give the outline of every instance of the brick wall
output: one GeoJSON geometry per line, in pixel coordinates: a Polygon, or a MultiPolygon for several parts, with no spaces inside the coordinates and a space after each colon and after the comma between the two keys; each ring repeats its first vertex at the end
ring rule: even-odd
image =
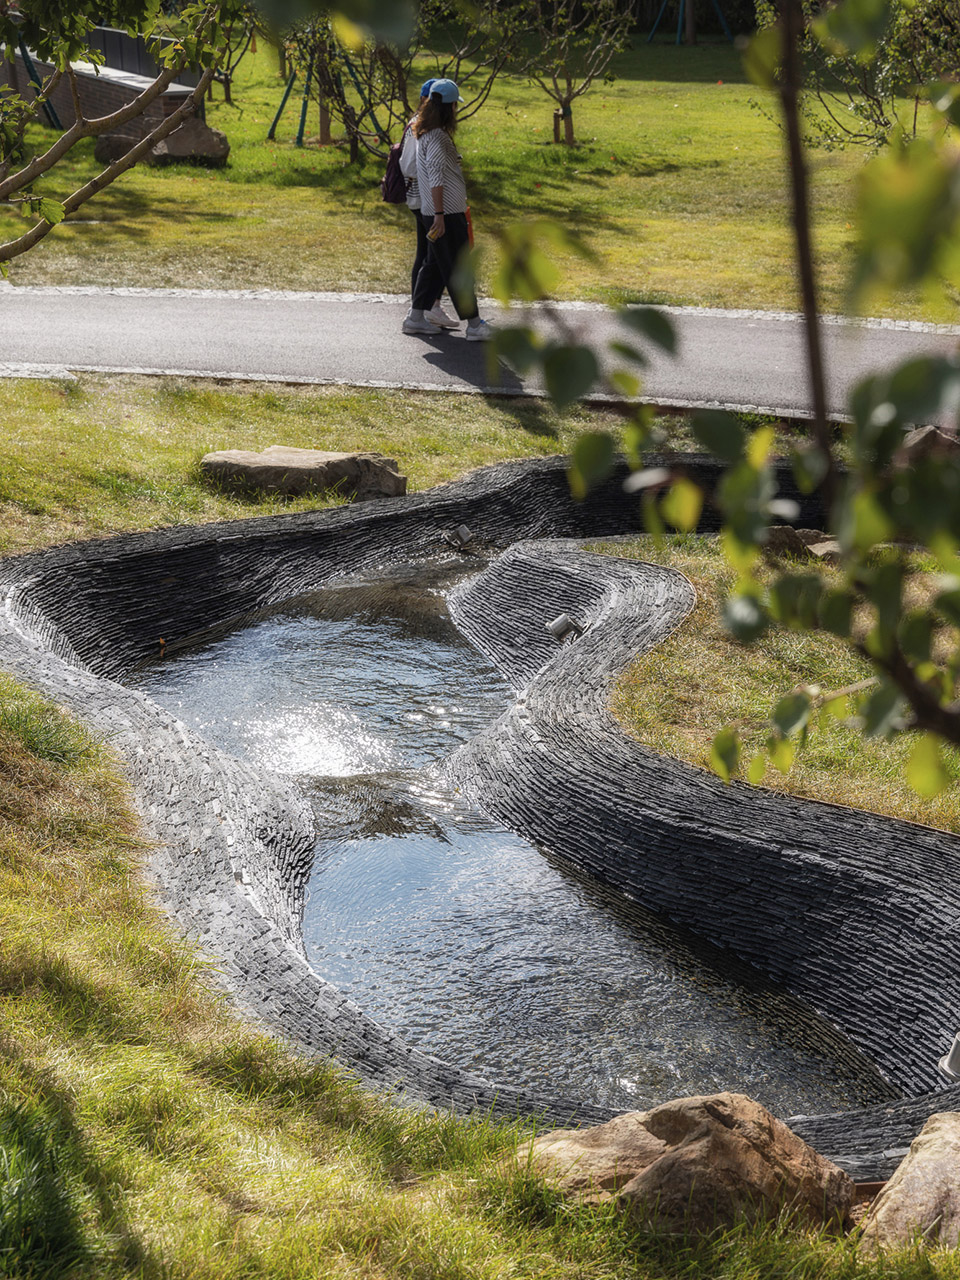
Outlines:
{"type": "MultiPolygon", "coordinates": [[[[135,100],[152,82],[146,77],[107,67],[94,68],[91,64],[79,63],[74,65],[77,76],[81,108],[88,120],[113,113],[135,100]]],[[[146,109],[141,118],[143,131],[148,132],[179,107],[191,91],[189,87],[175,83],[146,109]]],[[[14,62],[0,61],[0,84],[7,83],[24,97],[30,97],[34,92],[21,54],[17,53],[14,62]]],[[[76,119],[70,83],[64,78],[54,91],[51,101],[63,127],[68,128],[76,119]]],[[[51,64],[33,59],[35,70],[43,80],[54,71],[51,64]]]]}

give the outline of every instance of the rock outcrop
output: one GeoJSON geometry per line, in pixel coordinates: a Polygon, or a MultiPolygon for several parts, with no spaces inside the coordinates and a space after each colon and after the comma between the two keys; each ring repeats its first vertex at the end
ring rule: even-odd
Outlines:
{"type": "Polygon", "coordinates": [[[357,501],[381,497],[402,496],[406,491],[406,478],[399,474],[396,461],[375,453],[339,453],[274,445],[259,453],[241,450],[226,450],[205,455],[201,461],[201,472],[206,479],[219,485],[256,492],[294,496],[332,491],[357,501]]]}
{"type": "Polygon", "coordinates": [[[646,1112],[627,1113],[593,1129],[556,1131],[542,1135],[520,1149],[520,1160],[527,1159],[567,1196],[595,1201],[616,1198],[625,1211],[659,1229],[705,1233],[743,1219],[773,1217],[785,1210],[807,1222],[843,1224],[853,1201],[854,1183],[841,1169],[822,1157],[757,1102],[737,1093],[676,1099],[646,1112]]]}
{"type": "MultiPolygon", "coordinates": [[[[230,151],[229,141],[223,132],[211,128],[194,115],[186,119],[179,127],[149,150],[143,160],[148,164],[161,165],[179,161],[188,161],[207,167],[221,167],[225,165],[230,151]]],[[[144,130],[152,126],[136,120],[130,122],[120,130],[98,136],[95,148],[95,159],[102,164],[109,164],[125,155],[145,134],[144,130]]]]}
{"type": "Polygon", "coordinates": [[[909,1152],[872,1205],[863,1225],[862,1247],[871,1252],[901,1248],[915,1242],[955,1249],[960,1241],[960,1112],[941,1112],[930,1117],[911,1146],[909,1152]]]}

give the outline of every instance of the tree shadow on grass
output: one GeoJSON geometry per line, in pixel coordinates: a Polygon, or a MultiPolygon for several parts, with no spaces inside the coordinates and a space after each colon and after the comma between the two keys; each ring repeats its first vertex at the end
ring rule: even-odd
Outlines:
{"type": "Polygon", "coordinates": [[[28,1066],[10,1042],[0,1038],[0,1053],[8,1082],[12,1075],[19,1098],[0,1098],[0,1274],[34,1278],[100,1273],[103,1246],[93,1239],[89,1209],[92,1202],[103,1235],[110,1239],[125,1268],[143,1277],[161,1275],[161,1268],[137,1236],[116,1194],[116,1173],[93,1150],[75,1121],[74,1105],[68,1091],[57,1086],[50,1075],[28,1066]]]}
{"type": "Polygon", "coordinates": [[[514,420],[517,427],[533,437],[547,438],[553,441],[559,441],[559,432],[555,423],[550,420],[551,412],[546,401],[538,396],[517,396],[509,399],[505,398],[497,402],[498,407],[514,420]]]}

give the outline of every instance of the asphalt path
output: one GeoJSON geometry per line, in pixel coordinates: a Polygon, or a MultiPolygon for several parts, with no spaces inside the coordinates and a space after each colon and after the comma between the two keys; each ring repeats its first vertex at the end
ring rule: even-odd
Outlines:
{"type": "MultiPolygon", "coordinates": [[[[0,287],[0,376],[44,375],[67,371],[133,372],[210,378],[522,394],[536,394],[537,382],[522,380],[503,365],[490,369],[484,344],[466,342],[461,332],[426,338],[402,335],[400,328],[408,300],[392,295],[235,291],[17,287],[0,287]]],[[[805,417],[811,408],[804,369],[803,330],[798,316],[786,313],[665,307],[680,332],[677,358],[653,350],[644,379],[643,399],[665,406],[719,405],[805,417]]],[[[885,321],[847,321],[828,316],[823,323],[830,413],[844,414],[850,386],[862,377],[914,356],[960,350],[960,327],[885,321]]],[[[537,308],[524,312],[544,333],[555,332],[556,321],[581,338],[605,348],[611,339],[626,336],[613,310],[585,304],[563,304],[552,318],[537,308]]],[[[489,306],[485,312],[494,323],[513,322],[510,317],[489,306]]]]}

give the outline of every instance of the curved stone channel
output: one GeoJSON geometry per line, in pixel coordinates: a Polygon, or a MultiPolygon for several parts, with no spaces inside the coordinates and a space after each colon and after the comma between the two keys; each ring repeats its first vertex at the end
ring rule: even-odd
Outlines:
{"type": "MultiPolygon", "coordinates": [[[[519,545],[492,563],[477,582],[454,594],[451,607],[460,628],[502,670],[519,696],[508,713],[455,753],[448,776],[503,824],[545,845],[586,878],[623,894],[761,971],[832,1023],[910,1099],[860,1111],[792,1119],[792,1127],[857,1176],[883,1176],[929,1113],[958,1106],[960,1089],[937,1091],[936,1063],[960,1021],[960,979],[954,962],[960,919],[956,839],[930,829],[733,785],[646,751],[620,734],[605,707],[610,684],[628,660],[679,625],[691,604],[676,575],[563,549],[519,545]],[[563,609],[585,629],[576,641],[557,648],[542,623],[563,609]]],[[[152,861],[159,897],[220,962],[225,981],[247,1009],[291,1039],[353,1067],[367,1083],[436,1105],[589,1120],[609,1114],[597,1105],[496,1084],[411,1048],[314,975],[303,956],[298,927],[312,847],[311,817],[299,792],[219,752],[116,678],[161,652],[350,575],[438,555],[443,529],[466,522],[489,552],[529,538],[604,537],[631,530],[636,512],[615,478],[583,505],[570,503],[560,460],[496,467],[435,491],[373,506],[136,536],[68,547],[3,562],[0,665],[77,711],[112,742],[126,761],[142,812],[159,844],[152,861]]]]}

